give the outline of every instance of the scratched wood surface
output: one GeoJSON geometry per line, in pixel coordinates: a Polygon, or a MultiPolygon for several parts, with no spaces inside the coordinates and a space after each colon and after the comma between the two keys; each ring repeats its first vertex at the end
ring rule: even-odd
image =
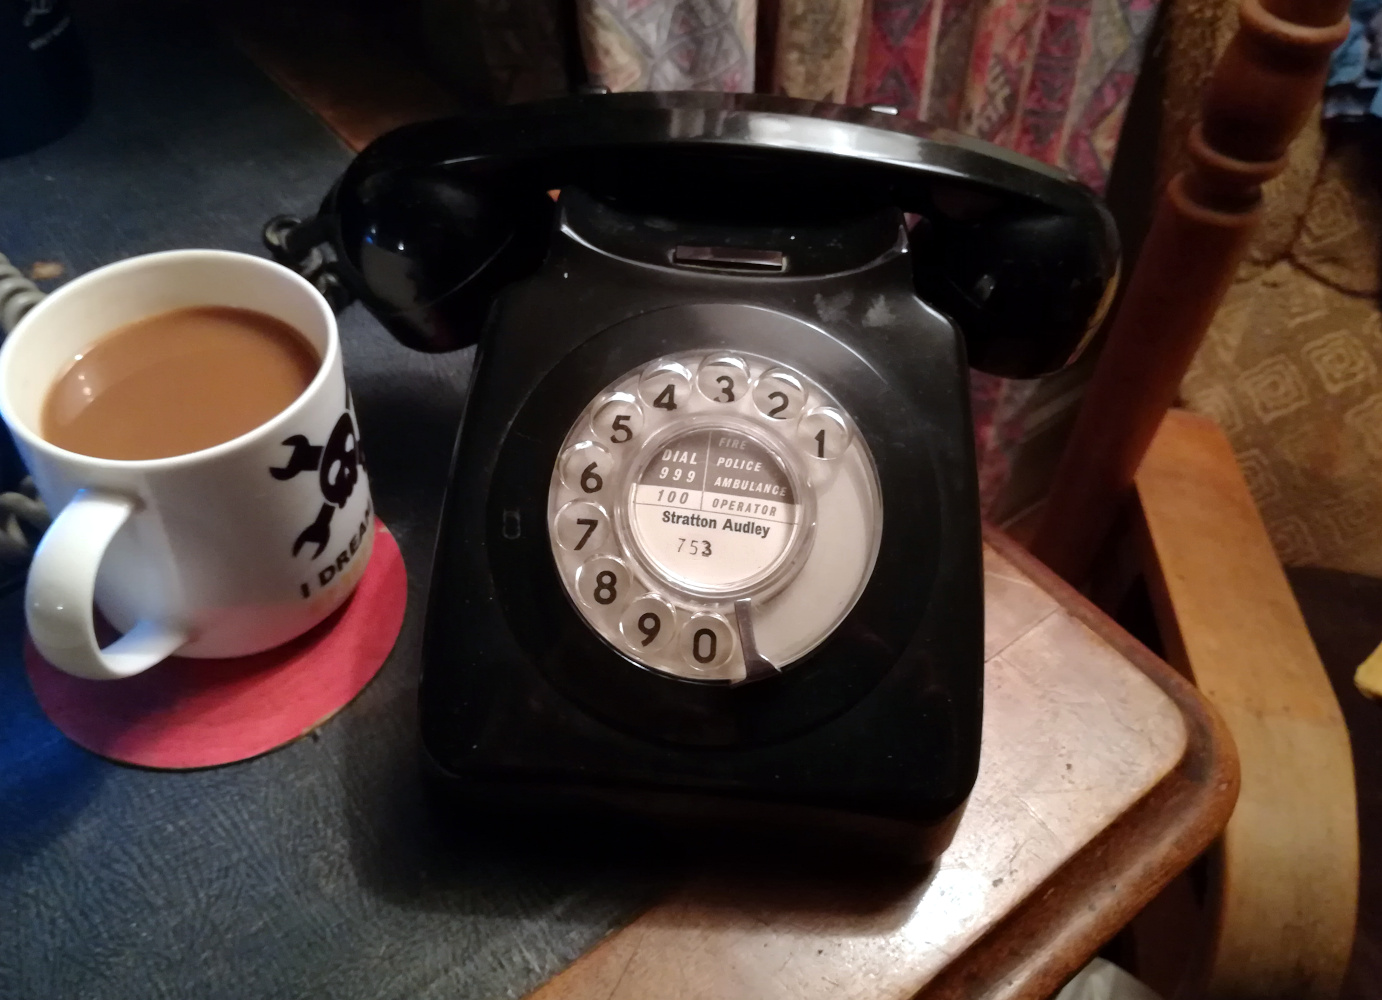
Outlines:
{"type": "Polygon", "coordinates": [[[909,880],[895,874],[878,882],[767,878],[729,882],[704,872],[536,991],[530,1000],[620,1000],[908,998],[922,991],[963,995],[1043,996],[1079,967],[1136,907],[1186,863],[1224,825],[1236,788],[1234,761],[1216,720],[1205,715],[1189,690],[1139,646],[996,533],[986,547],[985,718],[980,776],[953,842],[933,868],[909,880]],[[1205,796],[1177,796],[1176,817],[1164,807],[1135,809],[1163,796],[1177,771],[1208,777],[1205,796]],[[987,969],[956,958],[995,929],[1020,939],[1016,948],[985,948],[987,969]],[[1085,907],[1085,921],[1049,922],[1027,904],[1043,894],[1049,906],[1085,907]],[[1122,892],[1107,893],[1111,857],[1123,853],[1132,873],[1122,892]],[[1014,976],[999,976],[1004,961],[1013,963],[1014,976]],[[1117,829],[1132,812],[1134,831],[1117,829]],[[1034,956],[1031,946],[1043,940],[1050,946],[1034,956]],[[1075,868],[1073,883],[1061,869],[1075,868]]]}

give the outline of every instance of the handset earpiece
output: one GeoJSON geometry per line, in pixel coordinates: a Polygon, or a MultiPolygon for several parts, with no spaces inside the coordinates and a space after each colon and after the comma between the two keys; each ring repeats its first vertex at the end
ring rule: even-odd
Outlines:
{"type": "Polygon", "coordinates": [[[969,365],[987,373],[1010,378],[1033,378],[1055,372],[1078,357],[1103,321],[1117,284],[1119,264],[1117,230],[1104,207],[1090,198],[1087,212],[1079,214],[1004,203],[978,192],[936,186],[930,204],[909,239],[918,294],[949,316],[965,337],[969,365]]]}
{"type": "Polygon", "coordinates": [[[444,166],[397,166],[371,172],[348,172],[329,198],[325,212],[335,219],[333,242],[338,268],[371,311],[403,344],[424,351],[448,351],[476,342],[493,299],[502,286],[535,269],[546,249],[554,209],[545,192],[461,178],[444,166]]]}

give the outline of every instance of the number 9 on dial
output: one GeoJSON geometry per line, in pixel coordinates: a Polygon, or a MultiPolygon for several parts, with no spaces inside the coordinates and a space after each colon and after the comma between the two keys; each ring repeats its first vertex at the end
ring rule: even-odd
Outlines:
{"type": "Polygon", "coordinates": [[[653,595],[645,595],[632,602],[621,616],[619,624],[620,633],[627,644],[635,650],[646,653],[661,650],[670,643],[675,633],[674,610],[667,601],[653,595]]]}

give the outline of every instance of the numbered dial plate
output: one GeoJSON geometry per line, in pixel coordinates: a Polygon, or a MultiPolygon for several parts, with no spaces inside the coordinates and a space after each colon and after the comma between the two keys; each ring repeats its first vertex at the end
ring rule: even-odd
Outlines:
{"type": "Polygon", "coordinates": [[[786,365],[752,354],[691,352],[658,358],[619,379],[591,401],[565,437],[550,483],[548,516],[556,568],[575,608],[604,640],[645,667],[683,677],[730,682],[774,674],[802,657],[829,635],[857,601],[873,567],[882,526],[877,473],[867,446],[847,414],[823,388],[786,365]]]}
{"type": "Polygon", "coordinates": [[[635,474],[629,522],[633,541],[656,575],[687,591],[708,596],[746,591],[771,574],[792,549],[802,521],[798,482],[768,441],[737,428],[712,427],[680,430],[646,453],[646,461],[635,474]]]}

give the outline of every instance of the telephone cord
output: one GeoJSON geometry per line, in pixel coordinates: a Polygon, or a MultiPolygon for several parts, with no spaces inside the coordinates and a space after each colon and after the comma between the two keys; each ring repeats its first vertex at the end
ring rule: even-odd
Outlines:
{"type": "MultiPolygon", "coordinates": [[[[26,476],[15,490],[0,493],[0,568],[0,593],[10,589],[17,583],[4,570],[28,566],[39,539],[50,523],[50,515],[37,493],[32,477],[26,476]]],[[[7,336],[27,313],[43,299],[45,294],[0,252],[0,335],[7,336]]]]}
{"type": "Polygon", "coordinates": [[[16,327],[25,314],[42,300],[44,293],[17,268],[9,260],[4,254],[0,253],[0,333],[6,335],[16,327]]]}

